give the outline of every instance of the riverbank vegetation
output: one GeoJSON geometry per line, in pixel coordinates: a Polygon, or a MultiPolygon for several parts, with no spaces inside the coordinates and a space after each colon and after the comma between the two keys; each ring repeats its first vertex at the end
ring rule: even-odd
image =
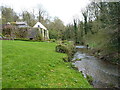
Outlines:
{"type": "Polygon", "coordinates": [[[114,63],[120,64],[120,61],[119,56],[120,58],[119,47],[120,45],[118,41],[120,37],[119,32],[119,24],[120,26],[119,22],[120,16],[119,18],[120,11],[119,13],[120,3],[118,2],[106,2],[108,3],[103,2],[101,3],[92,3],[85,9],[87,10],[82,13],[85,14],[88,20],[86,23],[87,26],[86,27],[87,32],[86,35],[83,36],[83,39],[86,45],[88,45],[92,48],[94,48],[98,54],[97,56],[100,56],[101,59],[107,60],[114,63]],[[94,15],[91,14],[94,12],[94,15]]]}
{"type": "Polygon", "coordinates": [[[63,60],[66,62],[70,62],[74,56],[74,54],[76,51],[74,44],[74,42],[63,40],[65,41],[58,41],[56,48],[56,52],[62,53],[66,53],[68,55],[64,57],[63,60]]]}
{"type": "Polygon", "coordinates": [[[91,52],[89,53],[93,53],[93,54],[101,59],[105,60],[118,64],[120,64],[120,51],[119,53],[120,46],[119,48],[120,44],[118,41],[120,38],[119,30],[120,22],[119,24],[120,16],[119,18],[120,13],[119,10],[120,6],[120,2],[100,2],[94,3],[96,2],[91,2],[83,11],[82,9],[82,13],[84,20],[85,21],[81,21],[77,18],[76,17],[73,21],[73,24],[70,24],[66,26],[66,29],[64,33],[64,39],[71,40],[72,40],[77,44],[83,44],[89,46],[90,49],[91,47],[91,52]]]}
{"type": "Polygon", "coordinates": [[[82,74],[75,70],[71,68],[71,64],[69,63],[65,63],[62,59],[67,55],[63,53],[57,53],[55,50],[56,43],[40,42],[22,41],[4,40],[3,43],[3,47],[2,66],[2,87],[5,88],[90,88],[93,86],[90,86],[86,79],[82,76],[82,74]]]}

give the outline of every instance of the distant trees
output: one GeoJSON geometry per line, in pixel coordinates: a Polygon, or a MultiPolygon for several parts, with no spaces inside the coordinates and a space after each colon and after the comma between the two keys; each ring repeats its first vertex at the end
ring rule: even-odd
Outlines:
{"type": "Polygon", "coordinates": [[[83,36],[81,37],[85,44],[89,44],[90,47],[96,48],[102,51],[101,54],[101,55],[106,56],[108,56],[109,59],[107,60],[110,60],[114,62],[120,63],[118,54],[120,50],[120,43],[118,41],[120,38],[119,31],[120,25],[119,20],[120,22],[120,12],[119,10],[120,6],[120,2],[102,2],[94,3],[96,2],[91,2],[85,9],[82,13],[83,13],[84,21],[78,25],[80,25],[80,31],[80,34],[83,36]]]}
{"type": "Polygon", "coordinates": [[[73,26],[74,24],[74,37],[75,43],[78,43],[78,34],[76,33],[78,33],[77,20],[75,19],[73,20],[74,22],[73,26]]]}
{"type": "Polygon", "coordinates": [[[70,40],[74,41],[74,36],[75,36],[74,32],[74,28],[73,24],[68,24],[65,28],[64,36],[64,40],[70,40]]]}
{"type": "Polygon", "coordinates": [[[87,24],[88,19],[87,21],[88,15],[88,10],[87,9],[83,12],[82,13],[82,14],[84,18],[84,31],[86,35],[88,31],[88,22],[87,24]]]}
{"type": "Polygon", "coordinates": [[[45,19],[45,17],[47,13],[43,8],[41,5],[39,5],[38,10],[38,16],[37,17],[39,22],[43,23],[45,19]]]}
{"type": "Polygon", "coordinates": [[[0,7],[2,14],[2,23],[5,24],[8,22],[12,22],[17,21],[19,17],[17,15],[13,9],[9,7],[0,6],[2,7],[0,7]]]}
{"type": "Polygon", "coordinates": [[[62,21],[57,17],[55,17],[54,20],[49,23],[48,26],[50,34],[50,38],[55,39],[63,39],[64,35],[63,37],[64,30],[65,32],[65,27],[62,21]]]}
{"type": "Polygon", "coordinates": [[[26,21],[29,26],[31,26],[35,25],[36,21],[34,14],[31,13],[27,11],[22,11],[22,21],[26,21]]]}
{"type": "Polygon", "coordinates": [[[34,26],[37,21],[38,21],[40,22],[48,28],[50,33],[50,38],[53,39],[63,39],[64,37],[63,32],[64,34],[65,28],[64,24],[58,17],[54,17],[54,18],[52,21],[46,10],[44,10],[44,9],[41,5],[38,6],[38,10],[35,11],[38,11],[34,13],[34,9],[33,12],[27,11],[28,10],[23,10],[22,13],[19,13],[19,16],[12,8],[4,6],[1,6],[2,16],[2,24],[6,24],[8,22],[13,22],[11,23],[18,21],[26,21],[28,25],[33,27],[33,24],[34,26]]]}
{"type": "Polygon", "coordinates": [[[43,24],[47,25],[50,20],[48,13],[39,5],[37,14],[35,13],[34,12],[34,8],[33,11],[29,12],[31,11],[23,10],[21,14],[20,12],[19,15],[11,8],[7,6],[1,6],[0,9],[2,13],[2,23],[5,24],[8,22],[24,21],[26,21],[27,22],[29,26],[33,26],[37,21],[39,21],[43,24]]]}
{"type": "Polygon", "coordinates": [[[119,30],[120,28],[120,12],[119,10],[120,6],[120,2],[91,2],[82,12],[83,17],[83,21],[77,20],[76,22],[76,19],[73,19],[73,23],[72,24],[68,24],[65,28],[64,36],[63,34],[65,40],[71,40],[75,42],[77,44],[84,44],[88,45],[93,48],[95,48],[101,51],[101,55],[111,57],[108,60],[110,59],[111,61],[120,63],[119,58],[118,60],[119,54],[118,54],[120,50],[120,43],[118,41],[120,38],[119,30]]]}
{"type": "MultiPolygon", "coordinates": [[[[120,26],[120,12],[119,10],[120,6],[120,2],[91,2],[82,12],[83,17],[84,19],[83,21],[79,21],[77,25],[74,23],[73,25],[69,25],[69,26],[66,30],[67,32],[69,32],[64,34],[68,34],[70,32],[73,34],[66,35],[64,36],[69,36],[65,39],[68,39],[69,41],[69,37],[72,37],[75,35],[74,30],[76,30],[75,26],[76,27],[77,27],[77,42],[81,43],[79,44],[83,44],[83,43],[90,46],[90,47],[101,51],[100,54],[101,55],[108,60],[109,60],[116,63],[120,63],[119,58],[120,54],[120,42],[119,44],[120,36],[119,32],[120,26]]],[[[73,40],[76,42],[76,39],[73,40]]],[[[72,38],[71,39],[72,41],[72,38]]]]}
{"type": "Polygon", "coordinates": [[[100,31],[98,30],[103,30],[110,27],[111,26],[115,28],[113,29],[117,28],[119,23],[118,22],[120,17],[119,16],[120,12],[119,11],[120,3],[118,2],[101,2],[97,3],[93,2],[92,3],[88,5],[84,11],[82,12],[84,19],[84,23],[83,21],[84,25],[84,31],[86,35],[88,33],[86,32],[91,32],[93,35],[94,31],[96,33],[100,31]]]}

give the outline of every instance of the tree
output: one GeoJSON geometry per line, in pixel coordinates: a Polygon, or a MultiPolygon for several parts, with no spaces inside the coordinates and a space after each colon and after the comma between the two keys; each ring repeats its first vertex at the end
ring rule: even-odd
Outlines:
{"type": "Polygon", "coordinates": [[[65,27],[62,21],[57,17],[55,17],[53,21],[49,23],[48,27],[49,29],[50,34],[50,38],[53,38],[54,36],[54,39],[63,39],[63,35],[65,27]]]}
{"type": "MultiPolygon", "coordinates": [[[[82,13],[84,18],[84,29],[85,33],[83,39],[85,42],[85,43],[90,45],[95,48],[102,50],[101,55],[105,56],[105,58],[107,54],[113,62],[114,61],[120,63],[120,61],[118,59],[119,57],[117,56],[119,52],[118,52],[120,47],[120,43],[118,41],[120,38],[119,31],[120,25],[119,20],[120,22],[120,15],[119,17],[120,13],[119,9],[120,7],[120,2],[92,2],[92,3],[88,5],[82,13]],[[100,48],[97,48],[98,47],[100,48]]],[[[82,26],[79,27],[82,28],[82,26]]],[[[82,25],[81,23],[80,25],[82,25]]]]}
{"type": "Polygon", "coordinates": [[[87,19],[88,17],[88,10],[86,8],[86,10],[82,12],[82,14],[84,18],[84,31],[86,35],[88,31],[87,19]]]}
{"type": "Polygon", "coordinates": [[[29,26],[33,26],[36,22],[34,14],[31,13],[27,11],[23,11],[22,14],[22,20],[27,22],[29,26]]]}
{"type": "Polygon", "coordinates": [[[8,22],[14,22],[18,20],[19,18],[12,8],[8,7],[1,6],[2,18],[2,23],[5,24],[8,22]]]}
{"type": "Polygon", "coordinates": [[[68,24],[65,28],[65,30],[63,36],[65,40],[70,40],[74,41],[75,38],[73,38],[75,35],[74,31],[74,27],[73,24],[68,24]]]}
{"type": "Polygon", "coordinates": [[[78,38],[76,37],[78,37],[77,33],[78,31],[77,24],[77,20],[76,19],[72,20],[74,21],[74,25],[73,23],[74,28],[74,32],[75,36],[74,35],[75,39],[75,43],[77,44],[78,42],[78,38]]]}
{"type": "Polygon", "coordinates": [[[48,19],[49,16],[47,12],[43,7],[42,4],[39,4],[38,7],[38,16],[37,17],[39,22],[40,22],[44,24],[45,24],[48,19]]]}

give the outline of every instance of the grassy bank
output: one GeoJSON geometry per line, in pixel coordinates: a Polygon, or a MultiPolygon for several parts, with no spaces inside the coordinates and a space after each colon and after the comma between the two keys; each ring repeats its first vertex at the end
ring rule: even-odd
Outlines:
{"type": "Polygon", "coordinates": [[[117,44],[115,43],[117,43],[116,41],[113,45],[112,41],[110,44],[111,38],[112,35],[108,33],[108,32],[104,30],[105,31],[101,31],[95,34],[92,34],[88,33],[88,35],[87,35],[83,38],[86,45],[89,45],[90,49],[91,47],[91,52],[90,53],[97,57],[101,59],[106,60],[112,63],[116,64],[120,64],[120,59],[119,61],[120,53],[118,53],[119,49],[117,44]]]}
{"type": "Polygon", "coordinates": [[[2,71],[2,84],[3,88],[89,88],[91,87],[85,78],[83,78],[82,74],[77,71],[73,70],[70,65],[70,63],[67,63],[63,62],[62,58],[67,55],[64,54],[55,52],[55,48],[56,44],[55,43],[39,42],[20,41],[3,41],[2,68],[3,66],[2,71]]]}

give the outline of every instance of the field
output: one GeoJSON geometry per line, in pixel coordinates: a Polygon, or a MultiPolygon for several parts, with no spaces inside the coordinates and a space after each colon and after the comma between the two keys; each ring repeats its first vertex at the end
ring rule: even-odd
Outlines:
{"type": "Polygon", "coordinates": [[[2,50],[2,87],[5,88],[88,88],[92,87],[88,82],[82,75],[82,74],[75,70],[71,68],[70,63],[63,62],[62,58],[67,55],[64,54],[55,52],[55,48],[56,44],[55,43],[41,42],[20,41],[9,41],[5,40],[1,43],[3,43],[2,50]]]}

